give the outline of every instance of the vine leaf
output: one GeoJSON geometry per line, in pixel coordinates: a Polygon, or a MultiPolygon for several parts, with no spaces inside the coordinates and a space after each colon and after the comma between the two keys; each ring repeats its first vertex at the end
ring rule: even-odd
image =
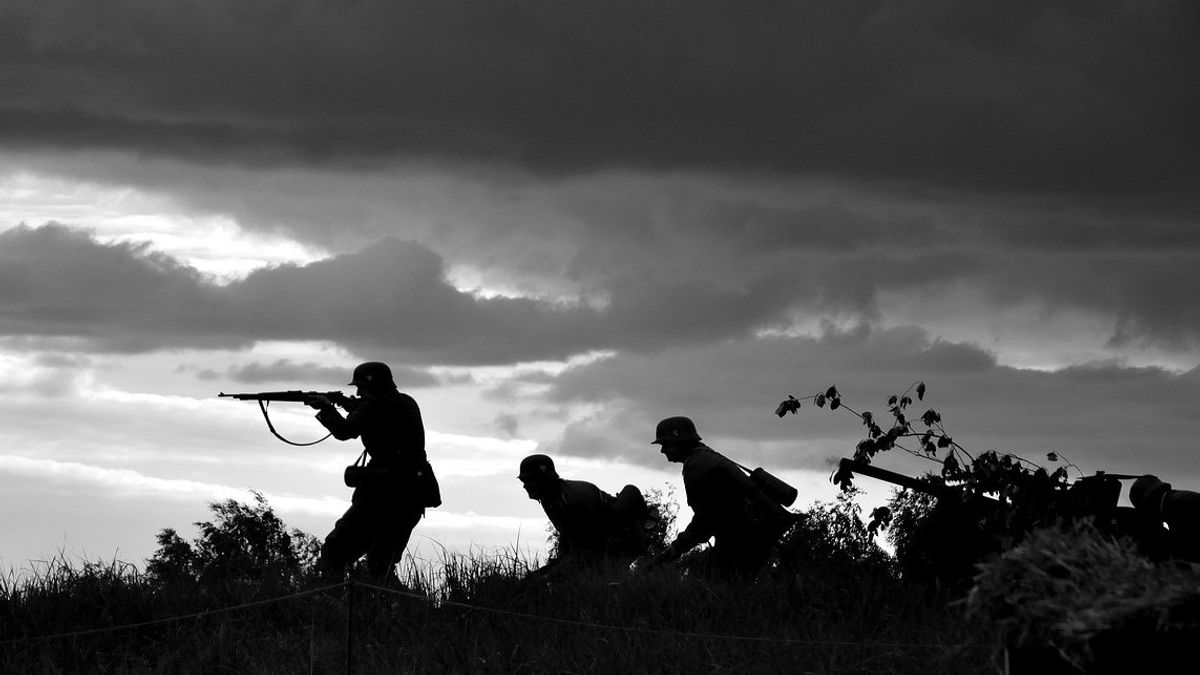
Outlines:
{"type": "Polygon", "coordinates": [[[853,490],[853,472],[847,468],[843,468],[839,467],[831,477],[831,482],[837,484],[844,493],[853,490]]]}
{"type": "Polygon", "coordinates": [[[789,394],[788,398],[779,404],[775,411],[776,415],[782,418],[788,413],[796,414],[801,405],[800,401],[793,396],[789,394]]]}
{"type": "Polygon", "coordinates": [[[886,506],[881,506],[874,509],[870,514],[870,521],[868,524],[868,534],[875,535],[879,530],[887,528],[891,524],[892,518],[892,514],[891,509],[886,506]]]}

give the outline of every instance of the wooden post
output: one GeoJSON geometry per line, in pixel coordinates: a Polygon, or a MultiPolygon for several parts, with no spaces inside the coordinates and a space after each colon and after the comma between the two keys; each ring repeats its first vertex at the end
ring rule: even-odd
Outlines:
{"type": "Polygon", "coordinates": [[[345,657],[346,671],[346,675],[352,675],[353,663],[353,627],[354,603],[354,590],[355,582],[350,579],[347,583],[346,636],[346,653],[345,657]]]}

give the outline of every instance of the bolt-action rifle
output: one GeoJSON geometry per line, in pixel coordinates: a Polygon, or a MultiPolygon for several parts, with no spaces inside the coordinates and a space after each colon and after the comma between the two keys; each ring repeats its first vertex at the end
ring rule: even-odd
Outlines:
{"type": "Polygon", "coordinates": [[[270,402],[305,402],[312,397],[323,397],[340,406],[345,407],[352,404],[357,398],[347,396],[340,391],[321,392],[317,391],[289,390],[249,393],[241,393],[227,394],[223,392],[219,393],[218,397],[232,398],[238,400],[257,401],[270,432],[278,439],[291,445],[302,446],[314,445],[328,438],[329,434],[315,441],[304,443],[299,443],[288,440],[278,433],[270,420],[267,409],[270,402]]]}

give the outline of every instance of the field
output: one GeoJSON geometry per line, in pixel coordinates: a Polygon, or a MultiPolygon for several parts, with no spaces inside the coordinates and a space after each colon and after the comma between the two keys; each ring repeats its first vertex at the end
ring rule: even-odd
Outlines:
{"type": "Polygon", "coordinates": [[[21,581],[10,579],[0,590],[0,672],[252,672],[256,673],[413,672],[776,672],[799,673],[996,673],[999,661],[992,642],[944,597],[874,570],[773,573],[755,584],[734,586],[681,577],[669,571],[635,575],[621,569],[542,582],[523,581],[529,562],[511,558],[448,557],[423,569],[408,564],[401,587],[385,588],[358,582],[322,587],[315,580],[164,583],[120,562],[72,566],[60,561],[21,581]]]}
{"type": "MultiPolygon", "coordinates": [[[[1013,547],[980,556],[964,520],[912,517],[922,502],[903,496],[892,502],[900,515],[887,531],[896,553],[884,552],[863,520],[850,492],[831,504],[817,503],[797,516],[762,575],[753,583],[727,583],[704,576],[705,550],[693,551],[674,566],[635,572],[625,565],[581,571],[558,565],[551,574],[530,574],[540,563],[512,552],[466,555],[445,551],[435,560],[405,559],[394,582],[379,586],[356,570],[347,580],[324,578],[316,572],[317,540],[283,525],[260,494],[252,506],[229,501],[209,505],[215,516],[190,543],[168,528],[158,534],[159,549],[143,567],[117,561],[72,564],[60,557],[23,575],[0,578],[0,672],[340,673],[447,672],[561,673],[665,672],[813,673],[1121,673],[1168,665],[1189,654],[1200,632],[1200,567],[1173,560],[1150,561],[1132,539],[1111,536],[1086,523],[1035,530],[1013,547]]],[[[656,541],[667,541],[670,512],[656,541]]]]}

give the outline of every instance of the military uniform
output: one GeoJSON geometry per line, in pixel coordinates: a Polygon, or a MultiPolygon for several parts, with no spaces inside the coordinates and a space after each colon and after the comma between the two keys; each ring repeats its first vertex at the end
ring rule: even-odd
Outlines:
{"type": "Polygon", "coordinates": [[[702,443],[698,443],[684,462],[682,473],[688,504],[694,512],[693,519],[670,546],[679,554],[711,539],[715,539],[708,564],[718,576],[753,577],[766,564],[772,548],[790,521],[786,509],[765,497],[761,491],[735,463],[702,443]]]}
{"type": "Polygon", "coordinates": [[[623,523],[615,509],[616,498],[589,482],[584,481],[560,479],[560,490],[540,500],[542,507],[558,534],[558,556],[563,557],[576,557],[581,561],[592,564],[614,557],[638,555],[638,543],[631,535],[630,523],[623,523]]]}
{"type": "Polygon", "coordinates": [[[648,516],[648,510],[640,491],[633,485],[626,485],[617,498],[587,481],[562,479],[555,471],[552,459],[544,455],[533,455],[522,460],[520,479],[531,499],[537,499],[558,535],[555,556],[548,565],[538,571],[544,573],[566,561],[572,566],[596,567],[625,558],[632,558],[644,552],[646,535],[643,526],[648,516]]]}
{"type": "Polygon", "coordinates": [[[322,407],[316,417],[338,440],[362,439],[366,468],[357,473],[350,506],[326,538],[321,553],[321,566],[339,575],[365,553],[369,573],[378,579],[394,575],[394,569],[426,507],[440,504],[434,475],[425,452],[425,434],[419,407],[413,398],[392,388],[386,387],[345,403],[349,413],[345,416],[331,406],[322,407]]]}
{"type": "Polygon", "coordinates": [[[792,522],[792,515],[779,503],[770,498],[738,465],[703,443],[690,417],[675,416],[663,419],[657,426],[654,444],[661,445],[661,453],[671,462],[681,463],[687,501],[694,513],[694,518],[665,551],[656,557],[654,563],[659,564],[675,559],[694,547],[711,539],[715,540],[708,561],[708,572],[716,576],[741,579],[753,578],[768,561],[772,548],[792,522]]]}

